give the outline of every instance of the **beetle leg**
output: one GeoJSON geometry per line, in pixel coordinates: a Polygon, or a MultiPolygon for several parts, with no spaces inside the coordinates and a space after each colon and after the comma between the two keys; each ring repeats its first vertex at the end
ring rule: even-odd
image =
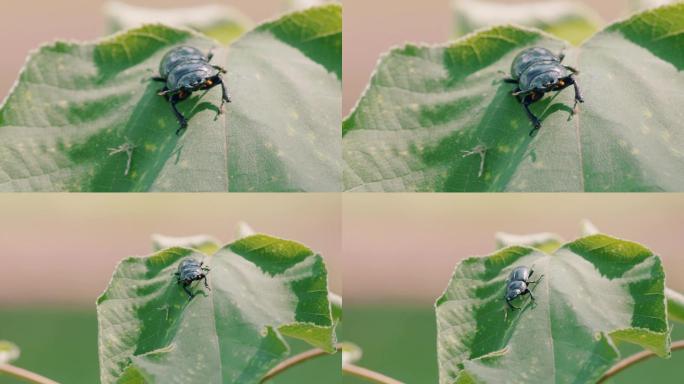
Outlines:
{"type": "Polygon", "coordinates": [[[505,78],[502,80],[506,83],[518,84],[520,82],[516,79],[510,78],[505,78]]]}
{"type": "Polygon", "coordinates": [[[207,61],[211,61],[214,55],[213,52],[213,50],[210,50],[207,54],[207,61]]]}
{"type": "Polygon", "coordinates": [[[582,103],[584,102],[579,86],[576,80],[576,79],[571,77],[571,78],[575,92],[575,104],[576,106],[577,102],[582,103]]]}
{"type": "Polygon", "coordinates": [[[150,78],[152,79],[151,80],[159,82],[166,82],[166,79],[160,76],[154,76],[150,78]]]}
{"type": "Polygon", "coordinates": [[[206,274],[203,278],[205,287],[209,290],[211,291],[211,290],[208,284],[206,276],[206,274]]]}
{"type": "Polygon", "coordinates": [[[525,292],[522,293],[524,294],[526,293],[530,295],[532,301],[535,301],[536,300],[533,295],[532,293],[533,292],[528,289],[527,288],[525,292]]]}
{"type": "Polygon", "coordinates": [[[213,68],[224,74],[227,73],[227,70],[220,66],[216,65],[212,65],[213,68]]]}
{"type": "Polygon", "coordinates": [[[573,67],[564,65],[563,67],[570,71],[574,74],[578,74],[579,72],[578,70],[573,67]]]}
{"type": "Polygon", "coordinates": [[[180,133],[183,129],[187,128],[187,121],[180,111],[179,112],[176,105],[179,101],[176,95],[171,95],[173,96],[168,97],[168,101],[169,101],[172,107],[172,109],[180,125],[176,132],[176,135],[180,135],[180,133]]]}
{"type": "Polygon", "coordinates": [[[191,299],[195,296],[194,295],[188,288],[189,284],[187,284],[183,283],[183,288],[185,291],[189,296],[189,300],[193,300],[191,299]]]}
{"type": "Polygon", "coordinates": [[[523,98],[522,103],[525,110],[528,116],[534,127],[529,133],[530,137],[534,137],[536,133],[541,127],[541,123],[539,119],[533,114],[529,108],[529,105],[534,101],[533,97],[534,93],[523,98]]]}
{"type": "Polygon", "coordinates": [[[226,102],[230,103],[231,99],[227,89],[223,81],[219,76],[219,79],[218,79],[222,89],[222,99],[219,113],[223,114],[224,107],[224,103],[226,102]]]}
{"type": "MultiPolygon", "coordinates": [[[[536,281],[529,281],[527,282],[528,286],[530,284],[536,284],[540,282],[544,276],[545,275],[541,275],[536,281]]],[[[533,273],[530,273],[530,277],[532,274],[533,273]]]]}
{"type": "Polygon", "coordinates": [[[513,306],[509,300],[506,300],[507,305],[512,309],[510,310],[518,310],[521,308],[513,306]]]}

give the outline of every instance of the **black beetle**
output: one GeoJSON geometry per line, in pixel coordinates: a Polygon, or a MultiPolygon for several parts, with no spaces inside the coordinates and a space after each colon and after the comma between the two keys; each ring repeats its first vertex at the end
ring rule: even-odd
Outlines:
{"type": "Polygon", "coordinates": [[[188,288],[194,281],[203,280],[206,288],[210,290],[206,276],[210,270],[208,267],[203,266],[204,263],[191,258],[187,258],[182,260],[178,267],[178,271],[173,274],[177,277],[178,284],[181,284],[186,293],[189,295],[189,299],[191,299],[195,296],[188,288]]]}
{"type": "Polygon", "coordinates": [[[227,71],[223,68],[209,63],[213,56],[211,53],[205,55],[198,49],[188,46],[179,46],[167,52],[160,62],[159,70],[160,76],[153,77],[153,80],[167,83],[165,87],[159,91],[159,95],[163,96],[170,102],[175,115],[181,127],[176,132],[177,136],[187,125],[187,119],[177,110],[176,103],[186,99],[194,92],[200,90],[208,90],[218,85],[222,86],[222,99],[219,113],[223,112],[224,102],[232,102],[221,75],[227,71]]]}
{"type": "Polygon", "coordinates": [[[524,107],[526,112],[534,127],[530,133],[532,137],[541,127],[541,121],[529,110],[529,105],[541,99],[546,92],[559,91],[573,84],[575,92],[575,104],[584,102],[577,81],[573,76],[579,72],[572,67],[561,64],[565,54],[555,55],[545,48],[537,47],[522,50],[514,59],[511,66],[511,78],[505,78],[505,82],[518,84],[512,93],[524,107]]]}
{"type": "Polygon", "coordinates": [[[534,270],[524,266],[520,266],[513,269],[507,280],[505,299],[507,304],[512,310],[521,309],[510,304],[517,297],[529,294],[532,300],[536,300],[529,289],[530,284],[536,284],[542,279],[543,275],[539,277],[536,281],[531,281],[529,280],[532,275],[534,270]]]}

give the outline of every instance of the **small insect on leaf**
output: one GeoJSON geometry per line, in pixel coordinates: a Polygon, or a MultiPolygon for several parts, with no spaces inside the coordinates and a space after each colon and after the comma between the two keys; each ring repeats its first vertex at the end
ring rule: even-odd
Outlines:
{"type": "Polygon", "coordinates": [[[573,84],[575,92],[575,104],[572,110],[576,110],[577,103],[584,103],[577,81],[574,77],[579,71],[571,67],[561,64],[565,55],[561,54],[557,56],[547,49],[540,47],[533,47],[521,51],[514,59],[511,65],[511,77],[504,80],[509,83],[518,84],[512,93],[523,106],[533,126],[530,136],[534,136],[541,127],[541,123],[538,117],[533,114],[529,108],[530,104],[542,99],[545,93],[553,91],[559,91],[573,84]]]}
{"type": "Polygon", "coordinates": [[[188,124],[187,119],[177,108],[176,104],[188,98],[194,92],[200,90],[207,90],[220,84],[222,88],[222,98],[219,113],[223,112],[224,102],[232,102],[221,75],[227,72],[223,68],[209,63],[213,55],[210,53],[206,55],[196,48],[188,46],[180,46],[170,50],[161,60],[159,68],[159,76],[153,78],[153,80],[166,83],[164,88],[160,89],[158,94],[165,97],[170,104],[180,126],[176,132],[177,136],[188,124]]]}
{"type": "Polygon", "coordinates": [[[210,290],[207,279],[207,275],[210,271],[209,267],[203,266],[203,262],[190,258],[186,258],[179,263],[178,270],[175,274],[178,283],[188,295],[190,301],[195,295],[188,287],[195,281],[203,280],[206,288],[210,290]]]}
{"type": "Polygon", "coordinates": [[[520,308],[513,305],[511,302],[517,298],[529,294],[532,301],[535,300],[531,290],[529,289],[530,285],[539,283],[543,277],[542,275],[535,281],[531,281],[530,279],[533,274],[534,270],[525,266],[520,266],[513,269],[509,275],[506,285],[506,292],[505,297],[506,303],[511,310],[519,310],[520,308]]]}

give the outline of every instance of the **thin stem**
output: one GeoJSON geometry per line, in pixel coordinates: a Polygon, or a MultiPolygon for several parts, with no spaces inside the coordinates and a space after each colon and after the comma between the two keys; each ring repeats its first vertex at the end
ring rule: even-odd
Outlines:
{"type": "Polygon", "coordinates": [[[374,371],[361,367],[351,364],[345,364],[342,368],[342,372],[351,375],[364,379],[368,381],[380,384],[404,384],[404,383],[374,371]]]}
{"type": "Polygon", "coordinates": [[[38,384],[60,384],[57,382],[32,372],[12,365],[6,364],[0,364],[0,374],[4,373],[15,378],[31,383],[38,384]]]}
{"type": "MultiPolygon", "coordinates": [[[[281,373],[297,365],[320,356],[328,355],[331,354],[319,348],[315,348],[304,352],[285,360],[279,364],[271,370],[262,378],[261,383],[263,383],[281,373]]],[[[340,351],[341,350],[341,346],[337,345],[335,350],[340,351]]]]}
{"type": "MultiPolygon", "coordinates": [[[[655,356],[655,353],[648,351],[642,351],[637,353],[622,360],[616,364],[604,374],[598,382],[601,383],[605,381],[631,366],[639,362],[650,358],[651,357],[655,356]]],[[[684,349],[684,340],[680,340],[671,344],[671,350],[674,351],[681,349],[684,349]]]]}

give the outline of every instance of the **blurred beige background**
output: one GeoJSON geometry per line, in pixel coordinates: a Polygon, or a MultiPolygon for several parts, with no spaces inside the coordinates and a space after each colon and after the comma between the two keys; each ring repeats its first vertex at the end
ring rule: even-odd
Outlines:
{"type": "Polygon", "coordinates": [[[494,234],[498,231],[520,234],[543,232],[558,233],[569,242],[580,236],[580,220],[591,220],[603,233],[641,243],[662,257],[667,275],[667,286],[684,292],[684,194],[633,194],[343,194],[343,220],[344,294],[345,304],[353,305],[378,301],[427,305],[433,302],[444,290],[458,261],[469,256],[488,255],[495,250],[494,234]]]}
{"type": "MultiPolygon", "coordinates": [[[[453,30],[453,17],[450,6],[451,0],[343,0],[344,10],[343,39],[343,115],[347,115],[364,89],[380,55],[394,46],[408,42],[441,43],[449,41],[453,30]]],[[[630,0],[577,0],[595,9],[607,22],[625,15],[630,0]]],[[[512,3],[529,0],[507,0],[512,3]]]]}
{"type": "MultiPolygon", "coordinates": [[[[2,54],[0,58],[0,100],[4,99],[15,80],[30,50],[35,49],[44,43],[56,40],[93,40],[103,36],[105,29],[105,20],[102,10],[106,0],[1,0],[0,5],[0,24],[2,32],[2,54]]],[[[257,23],[274,17],[284,10],[285,0],[125,0],[124,2],[132,5],[169,8],[181,6],[188,6],[219,3],[233,6],[257,23]]]]}
{"type": "Polygon", "coordinates": [[[117,263],[127,256],[144,256],[152,253],[151,235],[157,233],[172,236],[208,234],[225,243],[235,240],[236,224],[240,221],[246,222],[256,231],[301,242],[324,256],[329,272],[330,288],[337,292],[342,289],[340,198],[337,194],[59,194],[0,194],[0,305],[70,304],[91,306],[106,287],[117,263]]]}

